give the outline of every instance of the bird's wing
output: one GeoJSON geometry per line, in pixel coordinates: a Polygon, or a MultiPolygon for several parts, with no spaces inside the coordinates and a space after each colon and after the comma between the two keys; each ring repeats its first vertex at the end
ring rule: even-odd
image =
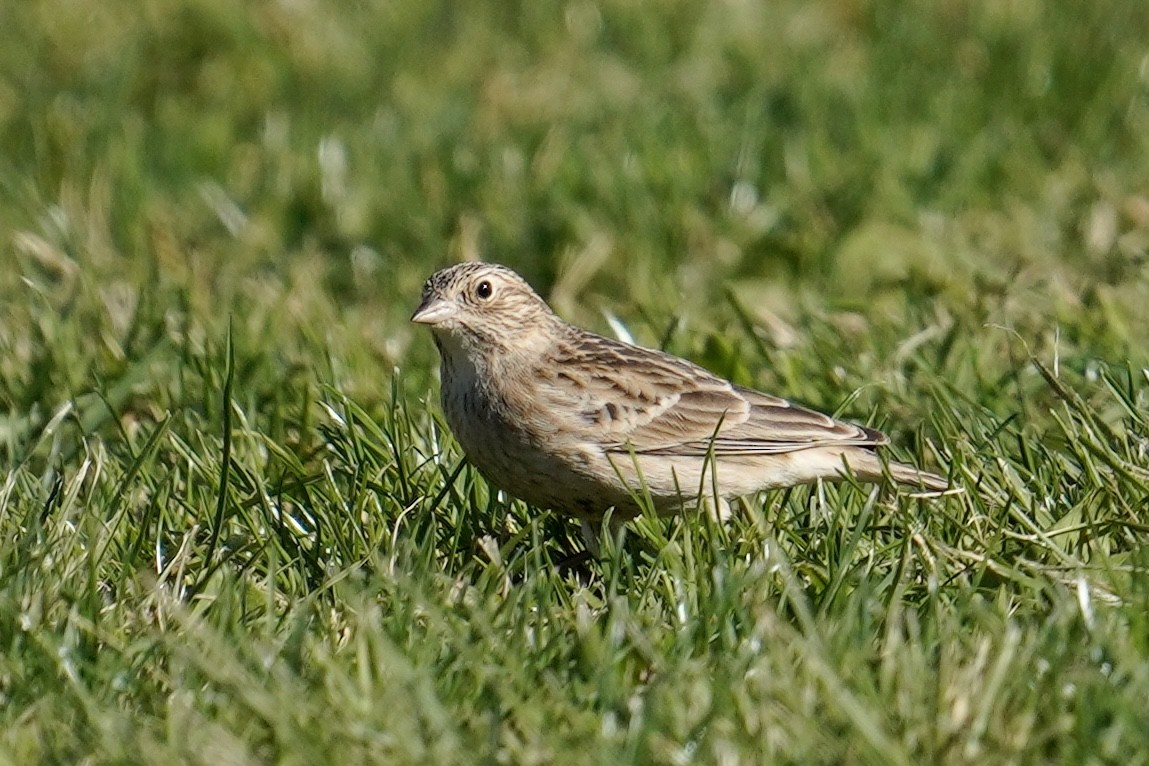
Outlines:
{"type": "Polygon", "coordinates": [[[549,367],[546,405],[565,412],[576,412],[577,426],[612,452],[678,455],[752,455],[775,454],[823,446],[877,446],[888,441],[881,432],[837,420],[770,395],[734,385],[686,361],[666,354],[593,336],[577,338],[566,350],[572,355],[549,367]]]}

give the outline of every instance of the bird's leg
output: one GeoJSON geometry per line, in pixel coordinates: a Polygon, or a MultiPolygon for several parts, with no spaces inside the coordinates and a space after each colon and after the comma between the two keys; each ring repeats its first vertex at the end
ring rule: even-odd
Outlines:
{"type": "Polygon", "coordinates": [[[604,519],[596,522],[585,518],[579,520],[580,534],[586,546],[586,553],[595,559],[600,559],[602,555],[600,540],[604,527],[609,531],[612,537],[617,541],[620,531],[627,521],[626,517],[610,514],[604,519]]]}
{"type": "Polygon", "coordinates": [[[589,561],[600,559],[601,549],[598,541],[597,526],[586,519],[579,519],[580,533],[585,545],[585,550],[576,552],[564,557],[554,565],[559,572],[575,571],[582,579],[586,572],[584,567],[589,561]]]}
{"type": "Polygon", "coordinates": [[[601,558],[601,547],[599,542],[599,538],[601,530],[601,524],[595,524],[587,519],[580,519],[580,533],[586,546],[586,552],[592,557],[596,559],[601,558]]]}
{"type": "Polygon", "coordinates": [[[729,502],[723,497],[711,494],[700,499],[699,511],[707,516],[707,521],[705,525],[711,528],[717,536],[717,540],[721,546],[728,547],[731,542],[730,538],[731,522],[733,518],[733,510],[729,502]]]}
{"type": "Polygon", "coordinates": [[[701,504],[704,511],[715,521],[723,525],[731,519],[733,511],[729,503],[724,497],[709,495],[701,499],[701,504]]]}

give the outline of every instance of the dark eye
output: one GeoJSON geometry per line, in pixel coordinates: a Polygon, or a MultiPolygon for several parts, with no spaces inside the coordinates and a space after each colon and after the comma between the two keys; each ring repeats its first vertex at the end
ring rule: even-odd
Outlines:
{"type": "Polygon", "coordinates": [[[476,287],[475,293],[480,300],[487,300],[493,295],[493,289],[491,283],[487,280],[482,280],[476,287]]]}

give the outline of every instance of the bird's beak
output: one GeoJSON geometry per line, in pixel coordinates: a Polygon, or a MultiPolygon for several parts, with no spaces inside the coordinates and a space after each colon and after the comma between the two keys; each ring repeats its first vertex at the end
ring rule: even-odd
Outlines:
{"type": "Polygon", "coordinates": [[[434,326],[442,322],[454,314],[456,309],[453,302],[438,296],[431,295],[426,298],[411,317],[410,322],[434,326]]]}

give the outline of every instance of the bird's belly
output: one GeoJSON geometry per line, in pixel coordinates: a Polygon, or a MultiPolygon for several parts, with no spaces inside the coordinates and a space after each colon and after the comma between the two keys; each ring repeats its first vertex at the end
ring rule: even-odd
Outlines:
{"type": "Polygon", "coordinates": [[[698,456],[611,454],[610,463],[628,487],[644,488],[660,511],[673,510],[697,501],[751,495],[759,491],[811,483],[819,479],[840,479],[844,475],[843,456],[846,451],[835,447],[822,447],[775,454],[751,455],[726,455],[716,459],[698,456]]]}

